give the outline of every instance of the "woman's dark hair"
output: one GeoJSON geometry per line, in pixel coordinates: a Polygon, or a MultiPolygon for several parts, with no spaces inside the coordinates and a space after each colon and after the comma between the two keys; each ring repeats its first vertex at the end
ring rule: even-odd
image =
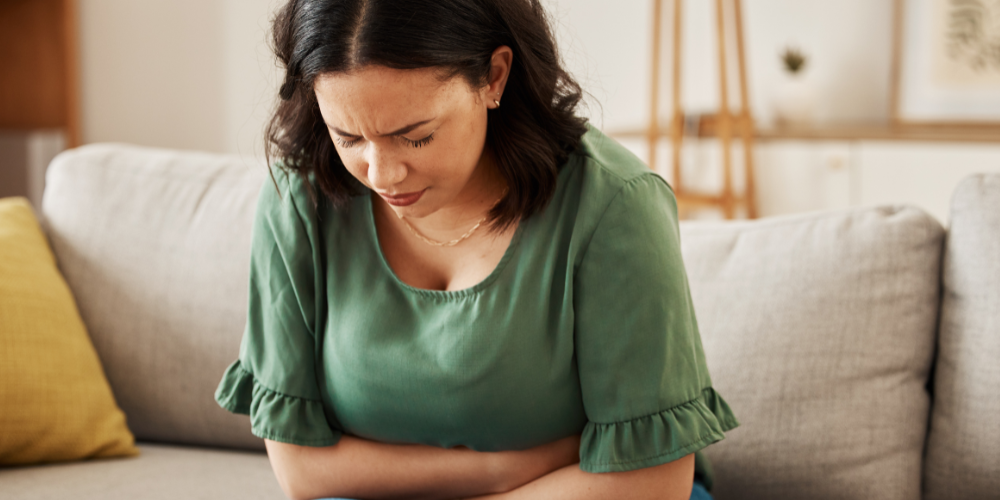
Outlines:
{"type": "Polygon", "coordinates": [[[322,73],[344,72],[374,64],[396,69],[441,68],[443,80],[460,75],[475,89],[488,84],[493,50],[504,45],[513,50],[513,59],[503,98],[503,106],[488,112],[486,147],[508,185],[508,194],[490,213],[493,230],[503,229],[543,208],[554,194],[559,167],[579,144],[587,122],[573,112],[583,96],[580,87],[562,67],[544,10],[538,0],[289,0],[272,21],[274,51],[287,70],[280,92],[281,100],[266,130],[267,160],[280,159],[283,167],[306,177],[313,173],[319,188],[336,207],[346,206],[351,197],[360,194],[362,187],[345,168],[333,144],[318,107],[313,88],[314,79],[322,73]]]}

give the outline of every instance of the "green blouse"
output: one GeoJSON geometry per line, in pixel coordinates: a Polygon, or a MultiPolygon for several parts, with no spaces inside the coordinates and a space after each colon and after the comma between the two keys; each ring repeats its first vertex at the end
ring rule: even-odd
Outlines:
{"type": "MultiPolygon", "coordinates": [[[[482,283],[460,291],[417,289],[398,280],[381,252],[374,224],[370,193],[356,197],[347,209],[335,210],[323,202],[315,209],[301,177],[275,169],[279,189],[267,181],[260,194],[252,238],[248,318],[238,358],[226,371],[214,397],[225,410],[250,415],[254,436],[306,446],[331,446],[345,433],[379,442],[414,443],[488,451],[525,449],[581,432],[580,469],[590,472],[626,471],[668,463],[718,441],[739,422],[711,385],[681,256],[675,198],[668,184],[623,147],[591,126],[577,149],[560,169],[555,195],[543,211],[521,221],[500,263],[482,283]]],[[[712,483],[707,461],[698,452],[695,471],[703,482],[712,483]]]]}

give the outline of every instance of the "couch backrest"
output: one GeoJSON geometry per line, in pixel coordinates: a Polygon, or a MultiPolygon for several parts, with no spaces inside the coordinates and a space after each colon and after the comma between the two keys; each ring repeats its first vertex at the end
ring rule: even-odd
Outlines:
{"type": "Polygon", "coordinates": [[[887,206],[732,223],[682,223],[682,246],[707,359],[715,387],[729,403],[742,425],[705,451],[716,471],[716,499],[920,499],[922,453],[931,403],[926,387],[933,356],[939,296],[939,266],[944,230],[936,220],[916,208],[887,206]]]}
{"type": "Polygon", "coordinates": [[[43,201],[44,223],[60,267],[74,294],[117,401],[137,439],[142,440],[263,449],[263,442],[249,433],[249,417],[230,414],[216,405],[213,393],[227,365],[237,357],[245,321],[251,224],[260,184],[265,177],[264,165],[245,165],[238,157],[152,149],[121,145],[94,145],[64,152],[50,164],[43,201]]]}
{"type": "Polygon", "coordinates": [[[965,178],[953,194],[949,229],[943,267],[943,295],[931,427],[929,435],[925,475],[926,499],[937,500],[959,498],[973,500],[997,499],[1000,494],[1000,174],[983,174],[965,178]]]}
{"type": "MultiPolygon", "coordinates": [[[[925,387],[934,350],[943,228],[925,213],[906,207],[881,207],[725,224],[682,223],[682,243],[703,338],[715,385],[735,410],[743,425],[706,451],[717,470],[716,498],[919,498],[921,463],[930,404],[925,387]]],[[[260,186],[267,178],[263,164],[247,165],[236,157],[113,145],[92,145],[63,153],[50,166],[43,206],[46,230],[128,424],[139,440],[262,449],[262,441],[249,433],[249,418],[219,409],[212,396],[224,370],[237,356],[245,319],[251,223],[260,186]]],[[[946,293],[934,415],[925,481],[931,498],[947,498],[956,490],[973,499],[999,491],[1000,449],[1000,372],[996,360],[1000,358],[1000,235],[1000,180],[995,176],[967,180],[956,194],[945,276],[946,293]]]]}

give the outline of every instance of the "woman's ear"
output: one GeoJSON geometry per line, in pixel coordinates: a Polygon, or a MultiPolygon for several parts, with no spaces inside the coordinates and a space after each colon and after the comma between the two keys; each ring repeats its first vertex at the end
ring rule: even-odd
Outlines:
{"type": "Polygon", "coordinates": [[[513,56],[512,50],[507,46],[500,46],[492,52],[490,75],[488,85],[482,90],[482,101],[486,103],[488,108],[495,108],[499,107],[505,86],[510,73],[513,56]]]}

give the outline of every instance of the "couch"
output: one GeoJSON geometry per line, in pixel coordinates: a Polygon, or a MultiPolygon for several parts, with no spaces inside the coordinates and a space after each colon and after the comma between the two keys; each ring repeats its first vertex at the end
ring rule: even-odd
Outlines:
{"type": "MultiPolygon", "coordinates": [[[[713,383],[732,406],[742,425],[705,451],[715,467],[717,499],[1000,499],[1000,175],[976,175],[965,180],[954,193],[949,229],[916,207],[881,206],[736,222],[683,222],[682,245],[713,383]]],[[[141,450],[140,456],[0,469],[0,499],[284,499],[259,439],[251,435],[248,417],[222,411],[212,397],[225,368],[237,355],[244,322],[251,222],[261,182],[268,182],[262,165],[229,156],[100,143],[64,152],[49,166],[41,218],[60,269],[69,284],[116,399],[141,450]]]]}

